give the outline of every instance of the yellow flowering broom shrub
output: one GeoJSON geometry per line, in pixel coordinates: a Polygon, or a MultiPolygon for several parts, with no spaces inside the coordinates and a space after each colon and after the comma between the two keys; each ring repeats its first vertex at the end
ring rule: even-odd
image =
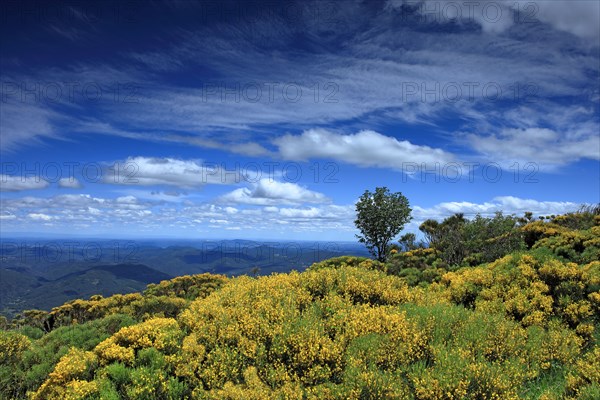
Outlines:
{"type": "Polygon", "coordinates": [[[80,323],[105,317],[105,316],[119,313],[129,315],[139,320],[158,316],[169,317],[175,317],[180,311],[186,307],[190,300],[205,297],[222,286],[228,280],[224,275],[198,274],[178,277],[168,281],[163,281],[158,284],[150,284],[143,293],[119,294],[107,297],[96,295],[87,300],[76,299],[54,308],[50,313],[55,322],[55,327],[70,325],[74,321],[80,323]]]}
{"type": "Polygon", "coordinates": [[[445,274],[439,286],[433,289],[442,291],[453,303],[488,311],[503,311],[509,317],[521,322],[526,326],[535,325],[545,325],[551,317],[558,317],[574,329],[580,326],[581,333],[589,337],[593,323],[598,321],[597,295],[600,282],[600,262],[596,261],[585,265],[561,261],[547,254],[539,252],[535,253],[519,253],[507,256],[486,266],[467,268],[445,274]]]}
{"type": "Polygon", "coordinates": [[[94,353],[72,348],[58,363],[47,379],[36,392],[32,394],[31,400],[70,399],[82,399],[96,390],[96,382],[89,382],[93,376],[93,372],[97,364],[97,358],[94,353]]]}
{"type": "Polygon", "coordinates": [[[309,266],[307,270],[314,271],[324,268],[342,268],[350,266],[373,270],[386,271],[386,264],[365,257],[349,256],[340,256],[314,263],[310,266],[309,266]]]}
{"type": "Polygon", "coordinates": [[[227,281],[227,276],[206,273],[202,274],[181,276],[168,280],[162,281],[157,284],[149,284],[144,292],[144,296],[165,296],[178,297],[190,300],[207,297],[212,292],[222,287],[227,281]]]}
{"type": "Polygon", "coordinates": [[[128,327],[123,328],[116,333],[99,344],[94,351],[98,357],[100,364],[105,364],[116,361],[128,364],[132,364],[135,358],[136,351],[142,349],[151,347],[167,354],[175,353],[179,349],[179,345],[182,333],[176,320],[169,318],[153,318],[142,323],[128,327]]]}
{"type": "Polygon", "coordinates": [[[31,343],[30,339],[23,335],[15,332],[5,331],[0,331],[0,365],[8,365],[17,362],[25,351],[31,347],[31,343]]]}
{"type": "Polygon", "coordinates": [[[521,229],[524,235],[524,241],[528,248],[531,248],[535,243],[544,238],[552,237],[570,231],[570,229],[568,228],[552,222],[534,221],[524,225],[521,229]]]}
{"type": "Polygon", "coordinates": [[[593,351],[591,351],[582,358],[576,362],[574,370],[567,377],[567,389],[569,394],[575,398],[584,399],[597,399],[600,394],[600,347],[596,346],[593,351]]]}
{"type": "Polygon", "coordinates": [[[569,261],[573,261],[579,263],[585,263],[595,261],[600,259],[600,226],[594,226],[587,230],[568,231],[555,236],[545,237],[536,242],[533,248],[545,248],[550,250],[555,254],[569,261]]]}

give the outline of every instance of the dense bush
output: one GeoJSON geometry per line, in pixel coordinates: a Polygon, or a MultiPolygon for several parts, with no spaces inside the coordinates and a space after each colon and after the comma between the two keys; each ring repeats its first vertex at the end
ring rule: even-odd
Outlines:
{"type": "Polygon", "coordinates": [[[417,248],[404,252],[393,254],[388,261],[386,270],[391,274],[403,277],[410,286],[415,286],[419,284],[428,284],[434,282],[438,282],[448,269],[448,265],[439,258],[439,252],[433,248],[417,248]]]}
{"type": "Polygon", "coordinates": [[[486,262],[490,262],[511,252],[524,249],[525,245],[523,232],[518,228],[524,220],[513,216],[506,216],[499,212],[494,217],[488,218],[478,215],[472,220],[466,219],[463,214],[456,214],[445,219],[441,223],[434,220],[426,220],[419,228],[425,236],[429,247],[436,250],[441,261],[450,266],[471,265],[476,265],[486,262]]]}
{"type": "Polygon", "coordinates": [[[565,263],[543,252],[512,254],[483,267],[467,268],[445,274],[440,284],[432,289],[445,294],[453,303],[484,311],[504,313],[508,318],[521,322],[525,326],[537,325],[546,327],[549,322],[556,320],[574,329],[578,334],[586,339],[590,339],[599,318],[596,303],[600,286],[600,262],[596,261],[585,265],[579,265],[575,263],[565,263]]]}
{"type": "Polygon", "coordinates": [[[580,263],[588,263],[596,260],[600,260],[600,226],[595,226],[585,230],[567,231],[557,235],[546,237],[537,241],[532,248],[545,248],[549,249],[555,254],[567,260],[580,263]]]}
{"type": "Polygon", "coordinates": [[[137,320],[141,320],[156,316],[175,317],[192,300],[205,297],[222,286],[228,279],[222,275],[200,274],[191,276],[183,276],[155,284],[150,284],[143,293],[119,294],[104,298],[99,295],[92,296],[89,300],[76,299],[54,308],[50,313],[37,310],[25,311],[19,323],[26,323],[36,326],[45,326],[50,330],[56,327],[71,325],[74,321],[79,323],[99,319],[112,314],[128,314],[137,320]],[[52,326],[47,326],[50,320],[52,326]]]}
{"type": "Polygon", "coordinates": [[[164,296],[177,297],[189,300],[193,300],[197,298],[204,298],[214,291],[222,287],[228,279],[223,275],[206,274],[180,276],[170,280],[160,282],[159,284],[150,284],[144,292],[145,296],[164,296]]]}
{"type": "Polygon", "coordinates": [[[364,257],[348,256],[342,256],[324,260],[313,264],[307,269],[312,271],[324,268],[342,268],[347,266],[358,267],[366,269],[373,270],[386,271],[387,265],[381,262],[364,257]]]}

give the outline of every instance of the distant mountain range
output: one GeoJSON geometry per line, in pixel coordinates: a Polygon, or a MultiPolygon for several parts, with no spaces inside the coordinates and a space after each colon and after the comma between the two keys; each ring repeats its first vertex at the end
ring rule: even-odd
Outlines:
{"type": "Polygon", "coordinates": [[[10,316],[27,309],[50,309],[74,298],[86,298],[95,294],[108,295],[141,291],[150,283],[156,283],[177,276],[207,272],[229,275],[254,274],[265,275],[277,272],[288,272],[294,269],[301,271],[315,262],[341,255],[367,256],[367,252],[361,244],[342,242],[263,242],[244,240],[223,240],[187,241],[162,239],[140,241],[99,239],[93,240],[2,238],[0,249],[0,314],[10,316]]]}

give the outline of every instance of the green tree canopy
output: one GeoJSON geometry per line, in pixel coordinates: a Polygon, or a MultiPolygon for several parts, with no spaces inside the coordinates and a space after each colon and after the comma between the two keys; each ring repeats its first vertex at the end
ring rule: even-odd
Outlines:
{"type": "Polygon", "coordinates": [[[387,187],[378,187],[373,194],[367,189],[356,204],[356,209],[357,217],[355,221],[356,226],[362,234],[356,235],[360,242],[365,244],[372,255],[376,257],[378,261],[385,262],[387,257],[388,252],[389,242],[400,233],[406,223],[411,220],[409,203],[407,198],[401,192],[391,193],[387,187]]]}

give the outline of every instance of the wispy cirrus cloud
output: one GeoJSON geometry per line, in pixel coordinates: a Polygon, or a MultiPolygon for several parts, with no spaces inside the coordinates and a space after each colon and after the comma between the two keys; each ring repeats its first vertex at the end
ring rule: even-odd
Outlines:
{"type": "Polygon", "coordinates": [[[41,144],[44,139],[51,138],[57,138],[62,136],[57,129],[56,120],[60,118],[60,114],[43,105],[33,104],[24,104],[13,101],[3,101],[0,108],[0,127],[2,137],[0,149],[1,152],[13,152],[24,147],[29,147],[41,144]]]}
{"type": "MultiPolygon", "coordinates": [[[[314,5],[301,5],[291,24],[271,12],[259,13],[257,18],[240,20],[236,25],[216,21],[205,27],[177,30],[177,40],[160,49],[131,52],[118,69],[113,64],[89,65],[81,63],[69,70],[51,69],[39,74],[47,81],[95,82],[108,92],[98,101],[76,101],[69,109],[102,111],[102,119],[66,112],[70,126],[65,129],[50,118],[65,112],[49,104],[36,105],[33,123],[25,117],[8,119],[3,124],[3,149],[20,147],[35,138],[67,136],[69,131],[116,135],[139,140],[186,144],[256,157],[274,155],[269,147],[272,136],[287,138],[285,131],[301,132],[318,127],[327,128],[337,124],[347,125],[346,133],[374,129],[384,121],[426,126],[431,136],[439,139],[441,149],[456,145],[454,128],[444,127],[444,119],[450,114],[465,124],[457,129],[464,132],[480,115],[504,109],[506,115],[521,108],[524,101],[548,103],[556,109],[567,96],[587,107],[591,104],[582,91],[597,72],[597,49],[589,49],[589,43],[564,36],[563,31],[572,31],[586,37],[594,25],[595,7],[583,2],[534,2],[539,8],[527,23],[513,18],[514,9],[528,6],[521,2],[496,2],[510,19],[510,26],[478,17],[474,21],[486,28],[481,32],[464,23],[452,36],[446,33],[446,24],[452,24],[452,18],[437,25],[406,11],[405,4],[416,6],[420,2],[390,1],[380,10],[374,5],[355,3],[327,8],[326,18],[311,10],[314,5]],[[115,83],[135,83],[139,90],[133,97],[136,101],[116,101],[112,88],[115,83]],[[184,73],[189,67],[204,71],[211,77],[174,83],[165,77],[164,73],[184,73]],[[305,45],[290,57],[286,52],[307,27],[312,34],[304,36],[305,45]],[[345,24],[348,33],[341,37],[331,31],[332,24],[345,24]],[[547,40],[547,46],[538,46],[541,39],[547,40]],[[581,20],[584,27],[576,27],[575,20],[581,20]],[[334,45],[342,40],[344,46],[334,45]]],[[[484,144],[503,135],[498,129],[469,132],[482,140],[458,141],[464,152],[478,151],[491,155],[484,144]]],[[[445,3],[426,0],[417,12],[447,7],[445,3]]],[[[487,3],[482,1],[473,11],[476,16],[480,15],[487,3]]],[[[598,112],[587,116],[589,123],[598,123],[598,112]]],[[[556,125],[527,127],[560,131],[556,125]]],[[[21,77],[16,82],[42,81],[34,77],[21,77]]],[[[566,138],[563,144],[577,146],[580,142],[566,138]]],[[[400,142],[407,140],[403,134],[393,135],[400,142]]],[[[500,118],[500,126],[511,123],[500,118]]]]}
{"type": "Polygon", "coordinates": [[[485,33],[500,34],[519,23],[527,23],[532,24],[537,21],[549,24],[554,28],[586,39],[597,40],[600,33],[600,5],[596,2],[560,0],[543,0],[539,1],[519,0],[484,0],[476,2],[452,2],[441,0],[389,0],[385,3],[387,8],[393,10],[399,10],[403,7],[411,8],[425,19],[438,23],[477,23],[485,33]]]}
{"type": "MultiPolygon", "coordinates": [[[[595,113],[593,106],[573,106],[567,107],[544,102],[537,104],[530,104],[503,111],[492,111],[488,113],[474,116],[473,121],[465,131],[457,135],[457,139],[478,153],[485,159],[507,165],[517,162],[535,162],[542,170],[551,171],[582,159],[595,160],[600,159],[600,138],[597,133],[600,129],[600,121],[595,113]]],[[[592,90],[589,94],[593,99],[594,94],[592,90]]]]}
{"type": "Polygon", "coordinates": [[[491,159],[505,164],[517,162],[528,162],[534,159],[539,166],[552,168],[565,165],[585,158],[593,160],[600,160],[600,137],[595,133],[590,131],[585,136],[577,138],[570,138],[561,132],[545,128],[527,128],[523,129],[513,128],[507,128],[502,130],[497,134],[486,136],[480,136],[473,134],[466,136],[473,148],[491,159]]]}

